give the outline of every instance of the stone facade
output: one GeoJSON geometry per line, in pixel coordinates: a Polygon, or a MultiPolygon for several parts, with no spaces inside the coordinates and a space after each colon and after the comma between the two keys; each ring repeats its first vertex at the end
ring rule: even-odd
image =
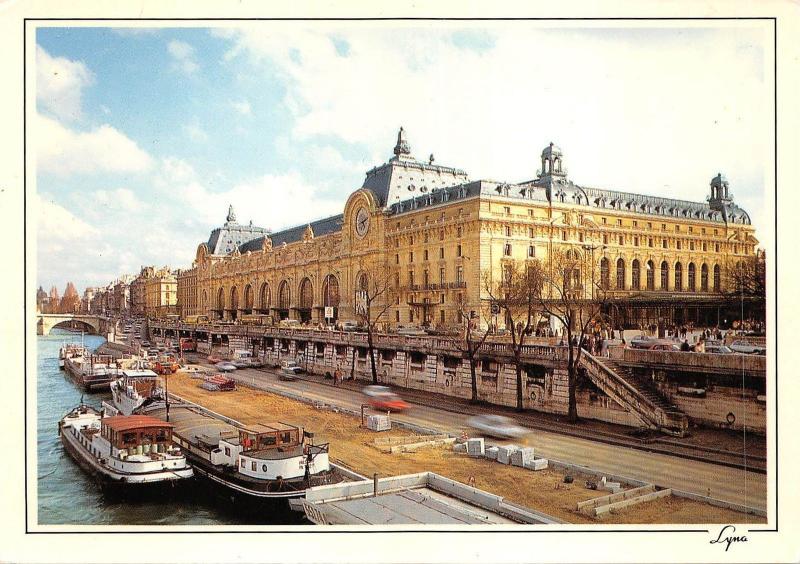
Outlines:
{"type": "Polygon", "coordinates": [[[484,180],[470,181],[465,171],[415,160],[401,129],[392,160],[367,172],[363,186],[350,195],[340,215],[272,234],[261,228],[239,226],[231,209],[224,227],[213,231],[209,241],[198,246],[195,258],[196,287],[187,285],[186,303],[196,300],[196,313],[215,319],[237,319],[254,313],[315,322],[323,320],[325,307],[333,307],[335,320],[354,320],[358,286],[364,275],[388,277],[392,289],[383,296],[391,306],[382,320],[386,326],[401,324],[458,325],[463,311],[487,314],[488,297],[481,277],[499,280],[505,263],[547,258],[556,249],[571,249],[582,256],[581,285],[586,299],[595,280],[616,298],[653,295],[668,302],[689,297],[712,297],[724,289],[726,268],[754,254],[757,242],[748,214],[733,203],[727,180],[720,174],[712,179],[708,202],[690,202],[579,186],[568,179],[561,150],[551,144],[541,154],[541,169],[534,180],[513,184],[484,180]],[[230,248],[221,246],[230,232],[230,248]]]}
{"type": "Polygon", "coordinates": [[[167,266],[153,273],[155,274],[151,277],[146,279],[145,286],[145,315],[148,317],[164,317],[177,314],[177,282],[174,272],[173,274],[167,266]]]}
{"type": "Polygon", "coordinates": [[[195,316],[199,314],[199,306],[197,302],[197,270],[194,266],[188,269],[179,270],[176,275],[177,301],[177,308],[178,314],[183,320],[190,316],[195,316]]]}

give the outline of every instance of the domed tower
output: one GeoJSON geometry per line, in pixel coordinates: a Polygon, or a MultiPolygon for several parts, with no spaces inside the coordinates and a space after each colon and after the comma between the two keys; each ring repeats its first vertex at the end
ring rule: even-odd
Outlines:
{"type": "Polygon", "coordinates": [[[732,195],[729,191],[729,183],[727,179],[722,173],[718,173],[718,175],[713,178],[710,183],[711,192],[709,200],[709,204],[712,209],[721,210],[728,204],[732,203],[733,199],[732,195]]]}
{"type": "Polygon", "coordinates": [[[541,166],[540,177],[552,176],[559,177],[566,177],[567,171],[562,162],[563,154],[560,148],[551,142],[541,153],[541,166]]]}

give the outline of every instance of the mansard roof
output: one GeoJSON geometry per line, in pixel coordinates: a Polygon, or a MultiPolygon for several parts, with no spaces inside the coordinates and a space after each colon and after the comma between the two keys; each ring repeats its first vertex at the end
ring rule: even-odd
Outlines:
{"type": "MultiPolygon", "coordinates": [[[[342,231],[343,218],[343,214],[332,216],[308,223],[293,227],[268,235],[272,242],[273,247],[286,243],[288,244],[301,241],[305,232],[310,225],[315,237],[337,232],[342,231]]],[[[239,246],[239,252],[244,253],[248,251],[254,251],[261,250],[265,237],[266,236],[262,236],[244,243],[239,246]]]]}
{"type": "Polygon", "coordinates": [[[235,214],[232,206],[229,206],[228,214],[225,223],[222,227],[214,229],[211,233],[207,245],[210,254],[215,255],[221,255],[228,254],[232,252],[243,244],[257,238],[269,233],[268,229],[252,225],[252,221],[249,225],[242,225],[237,223],[235,214]]]}

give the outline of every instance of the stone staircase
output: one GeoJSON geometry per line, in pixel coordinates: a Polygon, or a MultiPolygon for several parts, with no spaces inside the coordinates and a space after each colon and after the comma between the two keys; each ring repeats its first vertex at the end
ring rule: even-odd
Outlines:
{"type": "Polygon", "coordinates": [[[580,363],[593,383],[610,397],[636,414],[647,426],[675,436],[685,436],[688,429],[688,416],[664,397],[652,382],[646,379],[637,377],[632,371],[611,359],[594,357],[583,349],[580,363]]]}

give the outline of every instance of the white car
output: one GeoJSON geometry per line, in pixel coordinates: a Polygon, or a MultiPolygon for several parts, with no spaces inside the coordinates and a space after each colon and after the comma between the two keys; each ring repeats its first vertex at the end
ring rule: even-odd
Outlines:
{"type": "Polygon", "coordinates": [[[210,372],[205,368],[200,366],[194,365],[190,365],[182,368],[181,367],[181,371],[186,373],[192,378],[202,378],[210,372]]]}
{"type": "Polygon", "coordinates": [[[529,430],[519,425],[511,418],[499,415],[479,415],[471,417],[467,421],[467,425],[473,429],[485,435],[502,438],[518,438],[528,434],[529,430]]]}
{"type": "Polygon", "coordinates": [[[743,340],[738,340],[731,343],[729,347],[732,351],[739,353],[746,354],[766,354],[766,347],[755,346],[748,342],[743,340]]]}
{"type": "Polygon", "coordinates": [[[295,380],[297,375],[303,372],[303,369],[294,361],[283,361],[281,365],[281,371],[279,379],[284,380],[295,380]]]}
{"type": "Polygon", "coordinates": [[[412,336],[425,336],[427,333],[421,328],[414,325],[398,325],[396,330],[397,334],[401,335],[412,336]]]}
{"type": "Polygon", "coordinates": [[[222,361],[215,365],[216,369],[222,372],[232,372],[238,368],[232,363],[227,361],[222,361]]]}

